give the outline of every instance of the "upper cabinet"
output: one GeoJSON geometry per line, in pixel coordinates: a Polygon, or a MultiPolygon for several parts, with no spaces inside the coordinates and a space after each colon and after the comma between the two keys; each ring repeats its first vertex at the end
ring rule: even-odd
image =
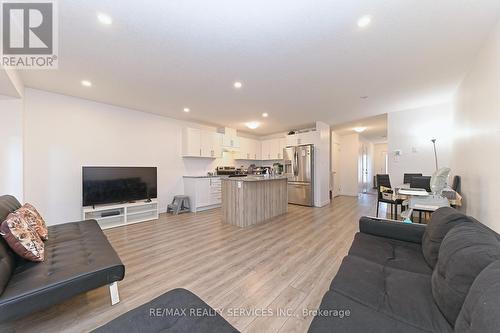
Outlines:
{"type": "Polygon", "coordinates": [[[235,129],[229,128],[224,128],[224,132],[222,142],[224,149],[232,151],[233,150],[237,150],[235,149],[240,148],[240,139],[237,135],[237,133],[235,129]]]}
{"type": "Polygon", "coordinates": [[[222,142],[222,138],[221,134],[204,130],[192,128],[184,128],[182,136],[182,156],[185,157],[217,158],[222,157],[222,151],[221,146],[222,142]]]}
{"type": "Polygon", "coordinates": [[[286,142],[285,138],[274,138],[276,139],[272,139],[264,140],[262,142],[262,160],[279,160],[283,159],[283,150],[285,147],[286,142]]]}
{"type": "Polygon", "coordinates": [[[319,140],[320,140],[319,133],[318,131],[310,131],[308,132],[299,133],[292,135],[287,135],[286,138],[286,146],[294,146],[312,144],[318,144],[319,140]]]}
{"type": "Polygon", "coordinates": [[[261,142],[258,140],[248,138],[240,137],[239,140],[240,147],[237,153],[235,153],[234,158],[240,160],[261,160],[261,142]]]}

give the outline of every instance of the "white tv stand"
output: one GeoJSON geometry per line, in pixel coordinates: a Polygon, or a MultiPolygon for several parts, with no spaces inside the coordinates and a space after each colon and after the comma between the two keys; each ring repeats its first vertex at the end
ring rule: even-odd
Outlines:
{"type": "Polygon", "coordinates": [[[82,216],[84,220],[95,219],[102,229],[106,229],[136,223],[157,219],[159,215],[158,208],[158,203],[157,199],[153,199],[150,201],[142,200],[130,203],[117,204],[101,205],[83,207],[83,211],[82,216]],[[118,212],[118,215],[103,216],[101,215],[113,212],[118,212]]]}

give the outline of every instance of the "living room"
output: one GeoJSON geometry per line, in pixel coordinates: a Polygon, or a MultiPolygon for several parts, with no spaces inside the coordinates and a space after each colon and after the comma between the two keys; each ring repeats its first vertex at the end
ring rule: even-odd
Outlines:
{"type": "Polygon", "coordinates": [[[201,2],[197,0],[169,3],[117,1],[58,2],[46,0],[31,2],[2,1],[2,61],[0,73],[0,232],[0,331],[11,332],[332,332],[499,332],[500,328],[500,254],[497,194],[500,178],[496,169],[500,139],[500,6],[497,1],[418,1],[391,3],[376,1],[201,2]]]}

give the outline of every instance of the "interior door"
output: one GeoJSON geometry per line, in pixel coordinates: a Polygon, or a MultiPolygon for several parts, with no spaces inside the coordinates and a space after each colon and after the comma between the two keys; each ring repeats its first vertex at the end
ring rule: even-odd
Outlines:
{"type": "Polygon", "coordinates": [[[366,145],[363,144],[361,148],[361,189],[362,193],[367,193],[369,189],[368,190],[369,185],[368,176],[368,153],[366,145]]]}
{"type": "Polygon", "coordinates": [[[340,195],[340,179],[339,175],[340,165],[340,144],[338,143],[333,143],[332,170],[332,191],[333,197],[340,195]]]}

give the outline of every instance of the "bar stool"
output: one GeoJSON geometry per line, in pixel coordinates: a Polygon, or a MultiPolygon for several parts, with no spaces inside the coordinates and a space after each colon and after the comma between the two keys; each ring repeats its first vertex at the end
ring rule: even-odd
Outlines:
{"type": "Polygon", "coordinates": [[[189,196],[183,195],[176,195],[173,200],[172,203],[167,206],[167,213],[171,213],[174,215],[178,215],[179,213],[190,212],[190,201],[189,196]]]}

